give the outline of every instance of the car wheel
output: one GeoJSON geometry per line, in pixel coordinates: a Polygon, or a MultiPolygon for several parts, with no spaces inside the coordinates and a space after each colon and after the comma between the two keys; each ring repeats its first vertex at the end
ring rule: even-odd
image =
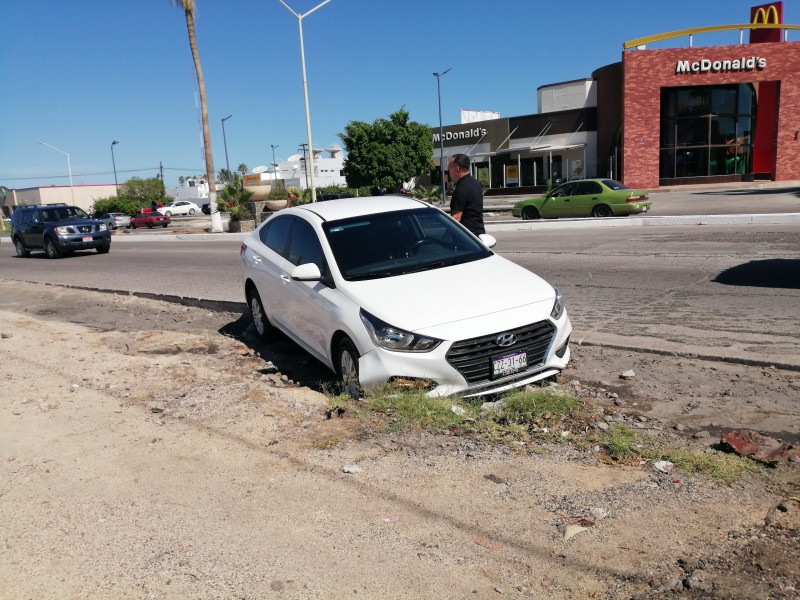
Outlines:
{"type": "Polygon", "coordinates": [[[96,248],[97,253],[102,254],[108,253],[110,249],[110,243],[106,244],[104,244],[96,248]]]}
{"type": "Polygon", "coordinates": [[[608,206],[604,205],[599,205],[594,207],[591,213],[593,217],[603,218],[612,216],[612,211],[608,206]]]}
{"type": "Polygon", "coordinates": [[[172,212],[171,211],[167,211],[163,214],[165,214],[165,216],[170,216],[170,217],[172,216],[172,212]]]}
{"type": "Polygon", "coordinates": [[[340,341],[337,349],[335,365],[344,391],[355,397],[360,397],[360,391],[358,365],[359,354],[353,342],[348,337],[344,337],[340,341]]]}
{"type": "Polygon", "coordinates": [[[168,223],[165,223],[161,225],[163,226],[161,227],[166,228],[168,225],[168,223]]]}
{"type": "Polygon", "coordinates": [[[259,295],[253,287],[247,290],[247,302],[250,312],[253,325],[259,338],[264,341],[269,341],[275,338],[275,328],[270,324],[259,295]]]}
{"type": "Polygon", "coordinates": [[[136,229],[137,228],[136,224],[134,224],[132,223],[129,227],[133,229],[136,229]]]}
{"type": "Polygon", "coordinates": [[[49,259],[56,259],[61,257],[61,253],[56,245],[51,238],[47,238],[44,245],[46,254],[49,259]]]}
{"type": "Polygon", "coordinates": [[[528,206],[523,209],[522,214],[522,220],[535,220],[539,219],[539,213],[536,207],[528,206]]]}
{"type": "Polygon", "coordinates": [[[190,215],[194,215],[196,211],[194,210],[196,209],[192,208],[190,209],[188,214],[190,215]]]}
{"type": "Polygon", "coordinates": [[[24,245],[21,239],[17,237],[14,239],[14,243],[17,256],[21,258],[29,256],[29,251],[24,245]]]}

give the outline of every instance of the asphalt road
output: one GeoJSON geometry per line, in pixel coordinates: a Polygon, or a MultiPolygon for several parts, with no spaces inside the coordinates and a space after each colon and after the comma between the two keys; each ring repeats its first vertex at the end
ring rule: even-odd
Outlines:
{"type": "MultiPolygon", "coordinates": [[[[561,229],[536,229],[492,232],[498,240],[497,252],[535,272],[563,290],[575,330],[572,342],[603,344],[635,349],[695,354],[744,362],[800,367],[800,226],[794,224],[735,225],[561,229]]],[[[0,273],[3,278],[149,295],[217,308],[243,307],[239,256],[240,236],[217,235],[212,241],[195,236],[148,236],[145,243],[119,243],[116,235],[109,254],[84,252],[56,261],[46,259],[42,253],[33,253],[29,259],[17,259],[7,238],[0,246],[0,273]]]]}

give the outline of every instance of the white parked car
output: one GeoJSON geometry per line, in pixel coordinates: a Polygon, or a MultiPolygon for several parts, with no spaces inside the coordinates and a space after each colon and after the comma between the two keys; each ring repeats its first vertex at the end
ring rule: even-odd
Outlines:
{"type": "Polygon", "coordinates": [[[256,332],[266,340],[277,328],[338,374],[344,385],[373,386],[401,378],[429,381],[429,396],[479,396],[519,387],[557,374],[569,361],[570,322],[559,292],[540,277],[490,251],[496,240],[487,234],[478,239],[446,213],[423,202],[405,197],[381,196],[302,205],[277,212],[243,240],[241,250],[244,289],[256,332]]]}
{"type": "Polygon", "coordinates": [[[167,216],[182,215],[193,215],[201,212],[201,208],[195,203],[188,201],[175,201],[157,209],[162,214],[167,216]]]}

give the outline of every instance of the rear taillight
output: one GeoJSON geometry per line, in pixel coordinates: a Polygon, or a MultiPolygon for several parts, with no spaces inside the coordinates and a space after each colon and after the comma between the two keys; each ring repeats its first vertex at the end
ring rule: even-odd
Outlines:
{"type": "Polygon", "coordinates": [[[632,196],[628,197],[625,202],[634,202],[645,201],[649,199],[649,196],[645,194],[646,195],[632,196]]]}
{"type": "Polygon", "coordinates": [[[247,247],[245,243],[242,243],[240,247],[240,257],[247,249],[247,247]]]}

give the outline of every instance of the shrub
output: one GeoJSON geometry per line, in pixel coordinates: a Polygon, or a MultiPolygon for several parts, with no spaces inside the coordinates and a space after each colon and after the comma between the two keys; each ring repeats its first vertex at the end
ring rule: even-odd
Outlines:
{"type": "Polygon", "coordinates": [[[141,205],[139,201],[129,197],[113,196],[106,198],[101,198],[94,201],[92,208],[92,213],[96,216],[111,212],[120,212],[132,216],[141,209],[141,205]]]}

